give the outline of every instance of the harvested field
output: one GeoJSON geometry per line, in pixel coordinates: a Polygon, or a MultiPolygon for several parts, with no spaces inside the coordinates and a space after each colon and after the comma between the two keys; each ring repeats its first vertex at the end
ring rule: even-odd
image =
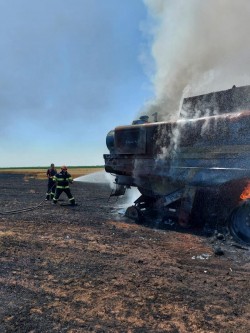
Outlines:
{"type": "MultiPolygon", "coordinates": [[[[45,168],[20,168],[16,169],[16,168],[11,169],[5,168],[7,169],[1,168],[0,170],[0,174],[19,174],[23,175],[27,178],[31,178],[33,177],[39,179],[46,179],[46,172],[49,167],[45,168]]],[[[101,167],[72,167],[74,168],[69,168],[69,171],[73,178],[90,174],[96,172],[102,171],[105,169],[101,167]]],[[[58,172],[60,171],[60,167],[56,167],[56,168],[58,172]]]]}
{"type": "Polygon", "coordinates": [[[72,186],[72,192],[78,204],[75,208],[67,205],[67,198],[62,195],[58,205],[54,205],[49,201],[44,201],[47,184],[46,180],[27,174],[1,173],[0,238],[1,266],[0,277],[0,332],[61,332],[76,333],[80,332],[177,333],[193,332],[198,333],[246,333],[250,331],[250,274],[249,249],[236,244],[226,237],[221,240],[216,237],[209,237],[202,231],[186,231],[155,225],[138,225],[125,218],[122,213],[127,197],[120,198],[117,203],[113,197],[108,201],[110,190],[108,185],[75,182],[72,186]],[[24,212],[14,213],[17,209],[39,206],[24,212]],[[215,253],[218,246],[222,251],[220,255],[215,253]]]}

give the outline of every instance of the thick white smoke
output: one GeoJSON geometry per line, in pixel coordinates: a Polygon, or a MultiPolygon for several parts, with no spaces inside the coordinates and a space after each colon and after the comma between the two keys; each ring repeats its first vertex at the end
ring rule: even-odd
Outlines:
{"type": "Polygon", "coordinates": [[[197,95],[218,90],[229,89],[234,85],[238,86],[250,84],[249,68],[250,60],[249,27],[250,17],[250,0],[211,0],[207,1],[197,0],[144,0],[152,19],[150,33],[153,37],[152,54],[154,58],[156,70],[152,79],[155,90],[155,100],[149,103],[147,113],[150,115],[157,111],[159,120],[177,119],[183,97],[197,95]]]}

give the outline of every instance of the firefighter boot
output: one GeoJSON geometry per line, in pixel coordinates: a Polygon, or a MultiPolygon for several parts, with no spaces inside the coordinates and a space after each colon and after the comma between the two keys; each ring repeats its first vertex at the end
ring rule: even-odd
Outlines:
{"type": "Polygon", "coordinates": [[[75,206],[76,204],[75,203],[75,199],[73,197],[70,201],[71,206],[75,206]]]}

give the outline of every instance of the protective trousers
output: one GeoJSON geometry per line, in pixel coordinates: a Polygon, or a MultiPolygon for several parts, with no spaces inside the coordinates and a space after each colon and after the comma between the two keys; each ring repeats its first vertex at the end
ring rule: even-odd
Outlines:
{"type": "Polygon", "coordinates": [[[54,195],[55,195],[56,185],[52,178],[49,178],[48,181],[48,187],[46,195],[46,199],[49,200],[49,199],[53,199],[54,195]]]}
{"type": "Polygon", "coordinates": [[[69,187],[65,188],[58,188],[57,186],[55,193],[55,195],[53,199],[53,203],[55,203],[56,204],[59,198],[63,191],[64,192],[65,192],[69,200],[71,205],[75,205],[75,200],[72,194],[71,193],[70,189],[69,187]]]}

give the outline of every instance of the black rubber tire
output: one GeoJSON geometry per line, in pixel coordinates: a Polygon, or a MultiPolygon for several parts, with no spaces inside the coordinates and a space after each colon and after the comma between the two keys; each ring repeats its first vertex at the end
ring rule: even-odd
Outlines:
{"type": "Polygon", "coordinates": [[[125,216],[128,217],[128,218],[133,220],[137,223],[142,223],[143,221],[143,217],[141,212],[139,208],[135,206],[130,206],[126,209],[125,216]]]}
{"type": "Polygon", "coordinates": [[[234,239],[238,242],[250,246],[250,200],[245,200],[245,201],[235,208],[230,215],[228,223],[229,230],[234,239]]]}

